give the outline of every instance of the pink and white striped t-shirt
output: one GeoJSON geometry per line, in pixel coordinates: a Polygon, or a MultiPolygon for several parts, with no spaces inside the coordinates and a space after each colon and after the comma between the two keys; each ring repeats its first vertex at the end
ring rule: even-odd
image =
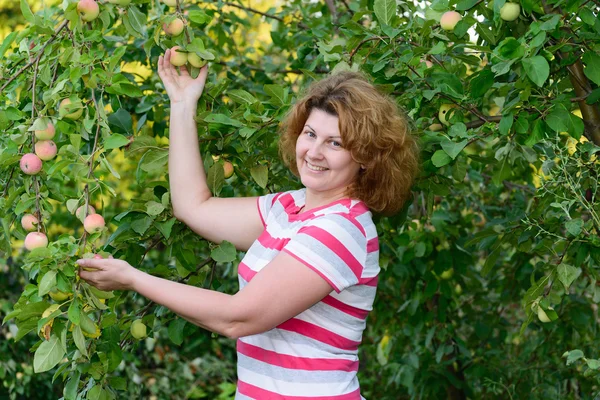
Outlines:
{"type": "Polygon", "coordinates": [[[265,230],[249,249],[238,268],[240,290],[281,251],[285,251],[316,272],[335,289],[321,301],[293,318],[264,333],[239,338],[237,342],[238,368],[238,382],[236,400],[256,399],[261,400],[362,400],[356,374],[358,370],[358,347],[361,342],[367,316],[373,305],[379,272],[379,249],[377,232],[370,212],[362,201],[345,199],[305,212],[299,212],[304,205],[306,189],[261,196],[257,202],[265,230]]]}

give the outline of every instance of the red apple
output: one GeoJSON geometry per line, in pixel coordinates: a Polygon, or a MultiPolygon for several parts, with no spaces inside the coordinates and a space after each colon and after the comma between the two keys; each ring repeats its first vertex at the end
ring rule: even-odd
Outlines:
{"type": "Polygon", "coordinates": [[[99,7],[95,0],[80,0],[77,5],[77,10],[81,17],[82,21],[91,21],[97,18],[99,14],[99,7]]]}
{"type": "Polygon", "coordinates": [[[87,232],[91,234],[102,230],[105,226],[105,222],[103,217],[99,214],[91,214],[86,217],[84,221],[84,228],[87,232]]]}
{"type": "Polygon", "coordinates": [[[27,153],[21,158],[20,163],[20,167],[23,172],[28,175],[34,175],[41,171],[42,167],[42,160],[36,155],[32,153],[27,153]]]}
{"type": "Polygon", "coordinates": [[[232,176],[234,172],[234,168],[232,163],[228,161],[225,161],[223,165],[224,171],[224,175],[225,179],[226,179],[232,176]]]}
{"type": "Polygon", "coordinates": [[[22,217],[21,222],[22,228],[29,232],[35,231],[39,222],[38,218],[31,214],[26,214],[22,217]]]}
{"type": "Polygon", "coordinates": [[[42,140],[35,143],[35,153],[41,160],[45,161],[53,159],[57,153],[57,147],[55,143],[51,140],[42,140]]]}
{"type": "Polygon", "coordinates": [[[44,233],[36,232],[30,232],[26,237],[24,242],[26,250],[31,250],[42,247],[47,247],[48,243],[48,238],[44,233]]]}
{"type": "Polygon", "coordinates": [[[76,217],[82,221],[83,222],[86,217],[90,215],[95,214],[96,212],[93,206],[89,205],[88,206],[88,210],[87,215],[84,215],[84,206],[81,206],[76,209],[75,213],[76,217]]]}

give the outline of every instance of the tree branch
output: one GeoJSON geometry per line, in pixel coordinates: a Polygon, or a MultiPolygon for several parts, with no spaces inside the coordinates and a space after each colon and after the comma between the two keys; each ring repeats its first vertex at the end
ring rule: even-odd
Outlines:
{"type": "Polygon", "coordinates": [[[23,67],[10,78],[0,89],[0,95],[4,89],[21,74],[28,68],[35,63],[39,62],[39,60],[43,54],[46,47],[55,40],[59,33],[67,26],[69,21],[65,20],[57,29],[50,39],[49,39],[39,51],[36,57],[32,59],[23,67]]]}

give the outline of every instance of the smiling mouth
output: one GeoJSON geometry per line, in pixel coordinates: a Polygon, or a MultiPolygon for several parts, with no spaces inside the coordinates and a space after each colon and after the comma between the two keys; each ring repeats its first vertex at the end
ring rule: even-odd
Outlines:
{"type": "Polygon", "coordinates": [[[328,168],[320,167],[312,164],[305,160],[307,166],[310,170],[315,171],[324,171],[328,170],[328,168]]]}

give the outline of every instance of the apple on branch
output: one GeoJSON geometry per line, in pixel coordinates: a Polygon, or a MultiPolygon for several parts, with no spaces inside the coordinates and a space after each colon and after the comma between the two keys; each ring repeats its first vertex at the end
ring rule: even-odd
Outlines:
{"type": "Polygon", "coordinates": [[[31,251],[31,250],[42,247],[47,247],[48,243],[48,238],[44,233],[38,232],[30,232],[26,237],[24,243],[26,249],[31,251]]]}
{"type": "Polygon", "coordinates": [[[35,153],[41,160],[45,161],[53,159],[56,155],[58,150],[56,144],[51,140],[42,140],[35,143],[35,153]]]}
{"type": "Polygon", "coordinates": [[[82,20],[88,22],[93,20],[97,18],[99,14],[99,7],[95,0],[80,0],[77,5],[77,10],[82,20]]]}
{"type": "Polygon", "coordinates": [[[177,18],[175,18],[175,19],[168,23],[164,23],[163,25],[163,29],[166,34],[170,36],[177,36],[181,34],[183,32],[184,28],[184,23],[181,19],[177,18]]]}
{"type": "MultiPolygon", "coordinates": [[[[177,0],[162,0],[162,2],[166,5],[170,7],[176,7],[177,3],[177,0]]],[[[180,0],[180,4],[182,4],[182,0],[180,0]]]]}
{"type": "Polygon", "coordinates": [[[181,48],[178,46],[176,46],[172,48],[171,49],[170,63],[175,66],[181,66],[185,65],[188,59],[188,53],[177,51],[181,48]]]}
{"type": "Polygon", "coordinates": [[[500,16],[502,20],[507,21],[509,22],[514,21],[519,17],[520,13],[520,5],[517,3],[506,2],[501,8],[500,11],[500,16]]]}
{"type": "Polygon", "coordinates": [[[71,119],[72,120],[76,120],[80,118],[83,114],[83,106],[80,100],[72,101],[68,98],[62,100],[59,106],[59,115],[63,118],[71,119]]]}
{"type": "Polygon", "coordinates": [[[84,221],[84,228],[87,232],[91,234],[102,230],[105,226],[105,221],[103,217],[99,214],[91,214],[86,217],[84,221]]]}
{"type": "Polygon", "coordinates": [[[24,230],[31,232],[36,230],[39,223],[39,222],[38,218],[31,214],[24,214],[21,220],[21,224],[24,230]]]}
{"type": "Polygon", "coordinates": [[[47,118],[38,118],[33,125],[35,135],[37,139],[42,140],[49,140],[54,138],[55,134],[55,128],[52,122],[47,118]],[[40,129],[34,129],[38,127],[40,129]]]}
{"type": "Polygon", "coordinates": [[[20,163],[20,167],[23,172],[28,175],[35,175],[41,171],[42,167],[42,160],[35,154],[31,153],[27,153],[21,158],[20,163]]]}
{"type": "Polygon", "coordinates": [[[462,18],[462,17],[458,12],[454,11],[448,11],[443,14],[440,20],[440,25],[444,30],[449,31],[453,31],[456,25],[462,18]]]}

